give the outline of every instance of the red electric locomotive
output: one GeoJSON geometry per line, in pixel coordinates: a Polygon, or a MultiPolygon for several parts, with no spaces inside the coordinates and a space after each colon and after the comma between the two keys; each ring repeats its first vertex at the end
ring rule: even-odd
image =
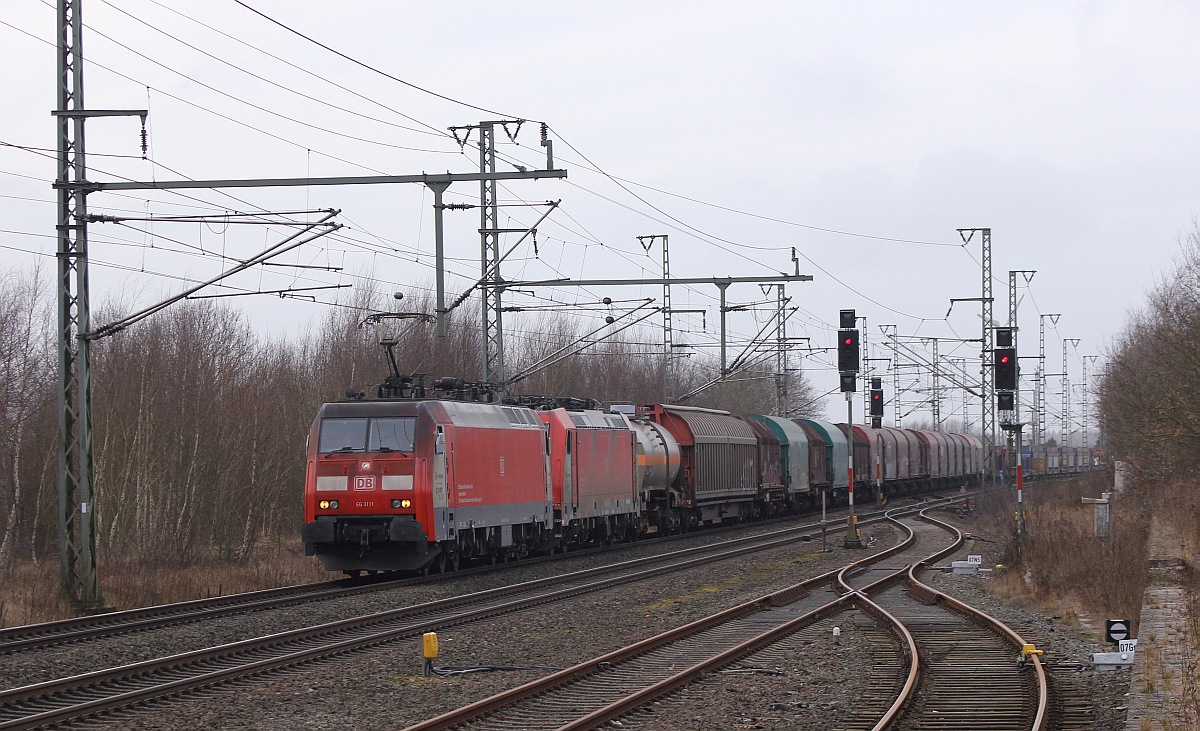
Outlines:
{"type": "Polygon", "coordinates": [[[554,519],[559,546],[565,551],[568,545],[592,542],[609,543],[634,537],[639,531],[640,502],[638,492],[636,445],[635,435],[626,419],[620,414],[606,414],[596,410],[573,411],[560,408],[538,413],[546,427],[550,445],[554,519]]]}
{"type": "Polygon", "coordinates": [[[309,433],[305,500],[306,520],[302,535],[307,555],[317,555],[326,568],[356,574],[361,571],[455,569],[462,558],[485,557],[497,560],[526,553],[553,539],[553,516],[548,437],[536,413],[523,407],[439,400],[380,400],[324,403],[309,433]]]}

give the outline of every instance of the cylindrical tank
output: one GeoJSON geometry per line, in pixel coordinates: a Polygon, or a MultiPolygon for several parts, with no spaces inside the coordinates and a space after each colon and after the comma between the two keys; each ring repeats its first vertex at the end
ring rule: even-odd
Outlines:
{"type": "Polygon", "coordinates": [[[626,418],[637,439],[637,475],[640,492],[667,491],[674,482],[678,474],[680,466],[680,450],[677,442],[670,432],[659,425],[649,421],[626,418]]]}

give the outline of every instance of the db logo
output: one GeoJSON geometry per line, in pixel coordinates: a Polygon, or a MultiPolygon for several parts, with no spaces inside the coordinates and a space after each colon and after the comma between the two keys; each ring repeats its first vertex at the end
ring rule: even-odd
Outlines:
{"type": "Polygon", "coordinates": [[[354,489],[360,491],[369,491],[375,489],[375,476],[356,476],[354,479],[354,489]]]}

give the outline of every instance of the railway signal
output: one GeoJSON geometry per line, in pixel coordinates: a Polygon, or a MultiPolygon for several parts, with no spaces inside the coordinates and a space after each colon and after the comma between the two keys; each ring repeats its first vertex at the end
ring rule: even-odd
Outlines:
{"type": "Polygon", "coordinates": [[[871,379],[870,401],[870,417],[882,417],[884,413],[884,400],[881,382],[881,378],[876,377],[871,379]]]}
{"type": "MultiPolygon", "coordinates": [[[[838,352],[838,363],[840,390],[845,393],[847,406],[847,424],[853,429],[853,404],[851,393],[856,391],[856,381],[859,370],[859,331],[855,326],[857,322],[855,311],[851,308],[839,311],[838,352]]],[[[844,541],[844,548],[860,548],[864,546],[857,525],[854,488],[855,484],[853,451],[848,449],[848,490],[849,514],[846,534],[844,541]]]]}
{"type": "Polygon", "coordinates": [[[1017,363],[1016,350],[1012,348],[995,348],[994,353],[994,380],[995,388],[999,391],[1015,391],[1017,384],[1017,363]]]}
{"type": "Polygon", "coordinates": [[[838,333],[838,371],[844,373],[857,373],[859,369],[859,331],[855,329],[841,329],[838,333]]]}
{"type": "Polygon", "coordinates": [[[854,309],[840,310],[839,317],[839,326],[837,348],[837,360],[839,376],[840,391],[848,394],[856,391],[856,377],[860,369],[859,330],[855,328],[856,318],[854,309]]]}

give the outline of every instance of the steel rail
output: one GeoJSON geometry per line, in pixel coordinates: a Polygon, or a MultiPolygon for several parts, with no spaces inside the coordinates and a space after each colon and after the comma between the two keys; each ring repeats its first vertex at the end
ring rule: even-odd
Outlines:
{"type": "Polygon", "coordinates": [[[304,585],[299,585],[154,606],[97,615],[15,627],[0,630],[0,654],[115,635],[211,617],[339,597],[371,590],[383,590],[391,585],[346,586],[347,579],[304,585]]]}
{"type": "Polygon", "coordinates": [[[1043,731],[1047,722],[1049,703],[1049,687],[1044,665],[1037,654],[1024,655],[1024,649],[1027,643],[1015,630],[984,612],[921,582],[916,577],[916,573],[927,569],[925,561],[910,567],[906,581],[910,587],[910,592],[921,597],[922,601],[938,605],[960,614],[992,631],[1017,649],[1034,668],[1038,695],[1034,720],[1030,731],[1043,731]]]}
{"type": "MultiPolygon", "coordinates": [[[[887,728],[899,718],[899,714],[915,695],[919,679],[919,654],[915,639],[906,626],[897,618],[868,597],[868,592],[890,585],[897,580],[893,577],[885,577],[866,586],[859,590],[865,604],[886,617],[889,622],[902,628],[902,636],[903,645],[910,659],[910,666],[905,682],[895,700],[880,719],[873,727],[872,731],[881,731],[887,728]]],[[[924,561],[936,561],[956,551],[963,543],[963,534],[956,527],[929,517],[926,510],[918,512],[918,517],[950,531],[955,537],[954,543],[948,548],[938,551],[924,561]]],[[[909,572],[917,563],[907,567],[909,572]]],[[[906,573],[902,570],[898,575],[902,576],[906,573]]],[[[916,535],[910,530],[910,534],[916,535]]]]}
{"type": "MultiPolygon", "coordinates": [[[[0,629],[0,655],[148,630],[190,621],[199,621],[253,611],[271,610],[308,602],[326,600],[391,589],[397,587],[446,580],[419,576],[404,577],[371,580],[342,579],[314,584],[291,586],[155,606],[85,617],[0,629]]],[[[811,522],[773,532],[780,535],[820,529],[820,522],[811,522]]],[[[635,560],[650,562],[688,551],[705,551],[718,543],[635,560]]],[[[496,570],[496,566],[481,566],[456,572],[451,576],[464,576],[496,570]]],[[[577,551],[572,555],[579,556],[620,549],[618,547],[599,547],[577,551]]],[[[863,524],[876,523],[887,510],[864,514],[863,524]]],[[[528,566],[561,558],[549,556],[521,562],[528,566]]],[[[753,541],[769,533],[722,542],[733,546],[739,541],[753,541]]],[[[846,530],[844,525],[836,525],[827,529],[834,534],[846,530]]],[[[686,537],[678,534],[658,539],[669,541],[686,537]]],[[[959,498],[942,498],[951,501],[959,498]]]]}
{"type": "MultiPolygon", "coordinates": [[[[848,571],[889,557],[914,544],[915,532],[889,515],[888,519],[906,528],[910,535],[901,545],[806,580],[785,589],[693,622],[531,682],[408,727],[404,731],[439,731],[484,718],[500,710],[579,681],[703,631],[773,608],[789,604],[806,594],[809,589],[831,580],[837,584],[848,571]]],[[[918,658],[915,642],[902,623],[858,591],[851,588],[848,592],[806,613],[763,632],[721,652],[558,727],[559,731],[593,728],[618,718],[715,670],[820,620],[847,610],[859,602],[871,603],[875,616],[884,618],[896,634],[906,638],[910,661],[909,683],[915,682],[918,658]]],[[[902,579],[908,565],[896,570],[890,578],[893,582],[902,579]]]]}
{"type": "Polygon", "coordinates": [[[919,513],[920,509],[906,512],[903,508],[886,511],[883,516],[883,520],[888,520],[909,533],[907,537],[890,548],[850,564],[843,568],[837,573],[835,591],[844,594],[853,593],[857,590],[849,584],[850,576],[852,572],[860,569],[896,554],[914,545],[916,538],[915,532],[908,526],[894,518],[894,514],[905,515],[919,513]]]}
{"type": "MultiPolygon", "coordinates": [[[[633,573],[551,591],[546,594],[494,604],[442,616],[420,618],[435,610],[452,609],[487,599],[502,599],[515,593],[566,581],[590,578],[599,571],[613,572],[614,567],[602,567],[457,597],[281,633],[134,664],[0,692],[0,714],[37,702],[61,707],[27,714],[0,723],[0,729],[23,729],[63,722],[81,716],[93,716],[111,710],[194,689],[383,643],[433,629],[499,615],[642,579],[662,576],[664,569],[680,570],[711,561],[713,556],[696,554],[702,549],[713,555],[727,546],[720,543],[651,558],[660,564],[671,558],[685,558],[673,565],[643,568],[633,573]],[[143,678],[154,672],[176,673],[175,678],[139,690],[124,691],[121,684],[134,677],[143,678]],[[63,706],[66,694],[84,692],[94,695],[102,684],[117,686],[118,692],[109,697],[63,706]],[[414,622],[377,631],[367,627],[408,619],[414,622]],[[209,671],[196,666],[205,661],[236,665],[209,671]],[[252,659],[272,647],[283,653],[267,659],[252,659]],[[177,679],[177,672],[183,668],[195,674],[191,678],[177,679]],[[294,648],[297,643],[318,641],[318,647],[294,648]],[[369,631],[367,635],[338,639],[341,634],[369,631]]],[[[738,546],[719,555],[731,557],[803,540],[802,536],[776,537],[781,531],[758,537],[758,545],[745,545],[746,538],[725,543],[738,546]]],[[[614,566],[622,568],[645,566],[647,559],[637,559],[614,566]]],[[[827,582],[836,570],[801,583],[807,584],[827,582]]],[[[920,506],[906,509],[915,512],[920,506]]]]}
{"type": "Polygon", "coordinates": [[[677,674],[634,693],[609,706],[592,712],[574,721],[559,727],[558,731],[576,731],[595,728],[694,681],[704,675],[739,659],[830,616],[842,613],[853,601],[853,596],[842,596],[822,606],[722,652],[677,674]]]}
{"type": "MultiPolygon", "coordinates": [[[[859,589],[852,587],[849,582],[851,573],[859,567],[858,563],[846,567],[838,576],[838,583],[846,596],[855,596],[863,604],[864,610],[873,615],[896,637],[903,653],[908,658],[908,671],[899,693],[872,729],[878,731],[887,728],[899,715],[902,710],[912,698],[918,686],[920,667],[919,654],[915,639],[904,623],[870,598],[869,592],[890,586],[903,578],[908,567],[900,569],[891,575],[877,580],[859,589]]],[[[917,517],[935,524],[951,533],[955,538],[954,543],[924,560],[937,560],[955,551],[963,542],[962,533],[955,527],[931,518],[922,509],[917,517]]],[[[905,529],[909,535],[905,542],[897,547],[912,545],[916,539],[916,534],[908,525],[892,519],[899,526],[905,529]]]]}
{"type": "MultiPolygon", "coordinates": [[[[607,670],[609,666],[623,662],[715,626],[733,621],[769,608],[788,604],[805,594],[809,588],[819,586],[834,578],[841,569],[834,569],[781,590],[700,619],[557,672],[553,674],[408,727],[403,731],[434,731],[451,728],[590,675],[607,670]]],[[[815,615],[850,603],[851,597],[842,596],[787,623],[793,626],[815,615]]],[[[615,715],[595,716],[615,708],[601,709],[589,715],[601,724],[629,710],[622,706],[615,715]]],[[[728,650],[721,655],[727,657],[726,663],[735,659],[728,650]]],[[[695,675],[695,666],[680,673],[695,675]]],[[[648,691],[644,690],[635,695],[639,698],[648,691]]],[[[562,728],[575,728],[574,724],[582,719],[562,728]]]]}
{"type": "Polygon", "coordinates": [[[896,698],[873,727],[871,731],[881,731],[891,725],[904,707],[911,699],[918,683],[920,671],[920,658],[915,639],[909,630],[898,618],[864,595],[858,594],[865,611],[875,615],[877,619],[882,620],[881,624],[891,629],[893,635],[897,636],[901,648],[908,659],[908,670],[903,684],[896,698]]]}

